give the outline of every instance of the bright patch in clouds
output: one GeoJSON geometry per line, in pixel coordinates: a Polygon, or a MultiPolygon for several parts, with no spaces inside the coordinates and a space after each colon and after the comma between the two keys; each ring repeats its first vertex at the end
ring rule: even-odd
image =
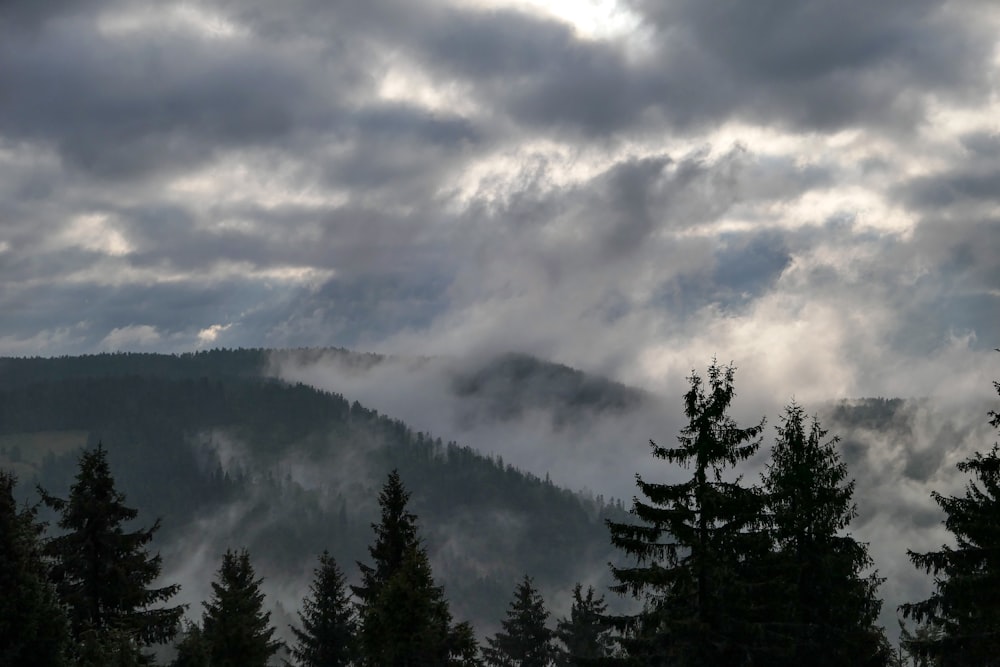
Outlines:
{"type": "Polygon", "coordinates": [[[571,25],[580,37],[590,39],[612,39],[635,33],[641,27],[642,19],[622,3],[616,0],[463,0],[464,3],[477,8],[508,8],[536,13],[540,15],[553,18],[571,25]]]}
{"type": "Polygon", "coordinates": [[[99,213],[79,215],[73,220],[62,235],[62,242],[74,245],[111,256],[121,256],[130,253],[134,249],[123,234],[114,227],[108,215],[99,213]]]}
{"type": "Polygon", "coordinates": [[[248,36],[248,32],[229,19],[221,12],[215,12],[192,3],[174,4],[164,3],[160,5],[155,4],[144,7],[136,4],[123,11],[120,7],[100,14],[97,19],[97,28],[105,36],[111,38],[128,36],[138,33],[171,31],[191,33],[207,39],[229,39],[248,36]]]}
{"type": "Polygon", "coordinates": [[[214,324],[198,332],[197,337],[200,345],[203,346],[208,345],[215,342],[220,334],[231,328],[232,324],[231,323],[223,325],[219,324],[214,324]]]}
{"type": "Polygon", "coordinates": [[[136,347],[145,348],[161,342],[163,338],[159,331],[151,325],[131,325],[125,327],[115,328],[103,339],[101,347],[105,350],[114,351],[126,350],[136,347]]]}

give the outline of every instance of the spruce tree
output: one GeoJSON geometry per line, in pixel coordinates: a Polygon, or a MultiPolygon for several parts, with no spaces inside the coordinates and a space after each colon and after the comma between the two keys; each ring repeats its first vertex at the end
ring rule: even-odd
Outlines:
{"type": "Polygon", "coordinates": [[[212,598],[203,604],[202,635],[208,646],[211,667],[266,667],[270,659],[282,646],[281,642],[272,639],[275,629],[270,624],[270,613],[263,608],[264,595],[260,590],[261,579],[256,577],[248,551],[244,549],[239,552],[228,550],[223,557],[216,581],[211,583],[213,591],[212,598]]]}
{"type": "Polygon", "coordinates": [[[356,657],[357,627],[355,615],[346,586],[344,576],[334,559],[325,550],[319,558],[319,566],[314,572],[314,579],[310,587],[310,596],[305,599],[299,615],[302,628],[290,627],[297,641],[291,652],[300,667],[339,667],[352,664],[356,657]]]}
{"type": "Polygon", "coordinates": [[[160,525],[158,519],[151,528],[127,532],[124,525],[137,517],[137,510],[126,506],[124,495],[116,489],[103,447],[99,444],[96,449],[83,452],[79,462],[79,469],[67,499],[58,499],[39,489],[44,503],[59,513],[58,525],[64,533],[47,541],[43,550],[53,563],[51,572],[59,597],[67,607],[72,634],[78,645],[103,647],[117,655],[125,644],[132,644],[138,652],[141,647],[168,641],[176,632],[183,610],[183,606],[163,607],[156,606],[172,598],[180,588],[177,584],[154,588],[149,586],[161,573],[161,557],[147,553],[147,547],[160,525]]]}
{"type": "MultiPolygon", "coordinates": [[[[1000,666],[1000,531],[1000,446],[995,444],[985,456],[978,452],[956,465],[958,470],[972,475],[973,480],[967,483],[964,496],[945,496],[935,491],[931,495],[946,514],[944,525],[954,535],[955,546],[943,545],[941,550],[924,553],[907,552],[915,566],[934,576],[934,591],[927,600],[901,605],[904,617],[913,619],[927,628],[923,635],[910,639],[906,646],[910,653],[946,667],[1000,666]]],[[[1000,412],[990,411],[990,425],[1000,428],[1000,412]]],[[[996,388],[1000,393],[1000,383],[994,382],[996,388]]]]}
{"type": "Polygon", "coordinates": [[[48,578],[42,555],[41,534],[45,527],[36,521],[36,507],[18,508],[13,493],[17,478],[11,473],[0,471],[0,664],[9,667],[62,667],[67,664],[68,624],[64,611],[48,578]]]}
{"type": "Polygon", "coordinates": [[[372,565],[360,564],[362,583],[352,589],[359,601],[358,605],[361,624],[359,643],[362,664],[385,667],[431,664],[468,664],[469,656],[475,653],[474,637],[466,624],[452,625],[452,618],[442,589],[434,584],[430,566],[425,549],[417,536],[416,517],[407,510],[409,494],[404,487],[397,471],[392,471],[379,496],[381,521],[371,526],[375,532],[375,541],[369,548],[372,565]]]}
{"type": "Polygon", "coordinates": [[[581,584],[577,583],[573,590],[573,600],[569,617],[561,619],[557,622],[555,636],[561,641],[565,648],[560,654],[557,661],[559,665],[574,666],[592,664],[599,659],[611,656],[613,651],[612,627],[606,619],[607,606],[603,596],[596,597],[593,587],[588,587],[586,595],[583,594],[581,584]]]}
{"type": "Polygon", "coordinates": [[[885,665],[890,659],[883,630],[876,624],[882,604],[876,593],[881,581],[875,573],[863,574],[873,564],[866,546],[844,532],[857,512],[852,500],[854,485],[836,449],[837,438],[825,440],[827,433],[814,417],[807,427],[803,408],[793,403],[787,406],[764,478],[773,538],[775,542],[773,593],[771,614],[768,619],[786,636],[784,656],[770,658],[769,664],[810,665],[818,667],[849,665],[885,665]]]}
{"type": "Polygon", "coordinates": [[[753,591],[746,573],[767,548],[759,526],[762,514],[762,495],[757,489],[744,487],[732,469],[757,451],[764,422],[743,429],[727,414],[734,396],[733,366],[721,367],[713,360],[708,370],[708,385],[695,372],[689,377],[690,387],[683,400],[688,423],[680,432],[677,447],[667,448],[650,441],[653,456],[692,470],[692,479],[674,484],[648,482],[637,474],[638,488],[646,500],[635,498],[631,510],[635,522],[609,522],[613,544],[635,559],[634,567],[612,566],[616,593],[633,595],[644,604],[636,615],[614,617],[613,622],[624,634],[621,642],[631,658],[651,664],[690,665],[742,665],[754,649],[753,591]]]}
{"type": "Polygon", "coordinates": [[[373,564],[358,563],[361,573],[361,585],[351,587],[362,609],[373,603],[390,577],[400,569],[409,550],[418,544],[416,528],[416,516],[406,510],[409,496],[397,471],[393,469],[380,493],[378,501],[381,511],[381,518],[379,524],[372,524],[372,528],[375,532],[375,542],[368,548],[373,564]]]}
{"type": "Polygon", "coordinates": [[[410,547],[399,570],[391,575],[373,604],[366,608],[363,615],[364,627],[364,652],[366,664],[379,666],[448,665],[450,655],[449,636],[451,617],[441,589],[434,584],[426,554],[421,548],[410,547]]]}
{"type": "Polygon", "coordinates": [[[547,667],[553,663],[557,655],[557,650],[553,643],[554,634],[546,625],[549,613],[545,608],[544,601],[533,585],[532,579],[525,575],[515,591],[514,597],[508,608],[507,617],[501,623],[502,629],[491,638],[487,638],[487,647],[482,651],[487,664],[496,667],[547,667]]]}

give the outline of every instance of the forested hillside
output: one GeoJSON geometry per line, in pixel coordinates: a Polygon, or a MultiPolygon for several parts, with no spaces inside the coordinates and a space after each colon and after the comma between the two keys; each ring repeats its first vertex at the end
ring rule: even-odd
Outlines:
{"type": "Polygon", "coordinates": [[[22,481],[17,493],[31,499],[35,481],[54,493],[66,493],[81,449],[103,443],[119,486],[143,517],[163,519],[156,546],[163,551],[165,571],[191,571],[190,554],[246,547],[272,582],[292,591],[303,579],[316,555],[327,548],[341,564],[362,559],[377,512],[375,498],[386,473],[396,468],[413,493],[412,502],[431,558],[457,614],[485,630],[499,622],[509,589],[527,571],[544,591],[569,591],[577,580],[603,577],[611,551],[603,519],[622,511],[579,496],[460,445],[411,431],[406,425],[333,394],[262,377],[269,355],[261,349],[174,355],[117,354],[55,359],[0,359],[0,467],[12,469],[22,481]]]}
{"type": "MultiPolygon", "coordinates": [[[[1000,648],[995,597],[1000,448],[965,451],[983,428],[949,421],[930,429],[936,410],[928,400],[864,399],[828,404],[822,422],[792,400],[777,417],[772,441],[764,415],[746,423],[731,416],[735,368],[712,362],[705,377],[693,371],[682,404],[685,425],[649,446],[655,464],[636,473],[637,491],[629,506],[575,493],[461,444],[441,440],[339,395],[273,378],[275,363],[329,360],[367,370],[387,359],[340,350],[275,352],[241,349],[174,356],[121,354],[69,359],[0,359],[0,665],[36,664],[84,667],[169,663],[175,667],[273,664],[284,657],[303,665],[703,665],[987,665],[1000,648]],[[938,550],[857,539],[857,527],[918,517],[911,535],[941,519],[954,544],[938,550]],[[898,585],[876,567],[886,550],[898,550],[932,579],[933,593],[885,604],[885,590],[898,585]],[[926,495],[940,510],[909,515],[871,492],[881,483],[926,495]],[[964,496],[932,485],[954,476],[948,457],[958,449],[964,496]],[[889,629],[898,606],[907,623],[897,644],[889,629]]],[[[618,419],[641,414],[649,396],[618,384],[528,357],[507,355],[450,377],[450,389],[484,418],[502,425],[541,404],[558,429],[586,414],[612,413],[618,419]]],[[[1000,428],[1000,415],[991,410],[988,427],[1000,428]]]]}

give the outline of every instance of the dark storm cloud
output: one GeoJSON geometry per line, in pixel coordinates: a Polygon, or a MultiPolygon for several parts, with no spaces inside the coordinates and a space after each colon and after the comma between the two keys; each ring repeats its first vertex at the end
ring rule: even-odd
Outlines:
{"type": "Polygon", "coordinates": [[[112,4],[106,0],[49,0],[45,2],[37,2],[33,0],[5,0],[0,6],[0,30],[9,30],[13,32],[28,31],[32,32],[36,31],[49,22],[64,17],[70,17],[93,11],[95,7],[102,5],[106,7],[112,4]]]}
{"type": "Polygon", "coordinates": [[[180,30],[103,35],[93,17],[79,16],[43,27],[38,34],[26,34],[5,40],[0,49],[0,90],[12,91],[0,117],[0,134],[55,147],[68,165],[104,179],[123,180],[161,171],[190,170],[225,151],[276,146],[293,151],[312,149],[318,137],[361,142],[357,155],[382,168],[342,169],[337,174],[350,185],[363,184],[365,176],[385,182],[399,177],[413,165],[408,162],[393,172],[388,158],[424,143],[449,149],[459,143],[479,141],[479,131],[465,119],[443,113],[435,114],[403,104],[369,104],[357,108],[350,97],[365,92],[374,80],[364,70],[363,44],[358,51],[328,50],[348,26],[329,36],[329,45],[316,46],[293,35],[262,44],[248,39],[212,40],[180,30]]]}
{"type": "Polygon", "coordinates": [[[987,74],[979,64],[991,54],[992,42],[988,29],[979,29],[938,2],[896,0],[874,4],[860,0],[772,0],[750,3],[705,3],[694,0],[666,3],[636,0],[630,2],[655,27],[660,60],[663,64],[664,114],[683,123],[705,123],[733,116],[751,120],[781,121],[798,128],[827,129],[860,124],[902,128],[922,118],[924,94],[931,91],[960,94],[981,94],[987,74]]]}
{"type": "Polygon", "coordinates": [[[893,193],[901,203],[918,213],[929,216],[936,215],[961,207],[967,212],[976,206],[994,204],[1000,197],[1000,138],[996,133],[975,132],[959,137],[957,142],[961,150],[945,168],[909,179],[900,184],[893,193]]]}
{"type": "Polygon", "coordinates": [[[542,127],[566,125],[590,134],[605,135],[621,129],[638,120],[649,101],[648,71],[630,67],[620,49],[613,45],[579,39],[568,25],[513,11],[451,11],[445,21],[429,27],[428,32],[414,48],[431,66],[460,77],[519,122],[542,127]]]}
{"type": "Polygon", "coordinates": [[[107,39],[97,34],[92,24],[81,19],[70,25],[53,27],[40,38],[24,37],[6,40],[0,50],[0,89],[15,91],[0,117],[0,133],[56,147],[69,165],[100,177],[118,180],[167,169],[190,169],[225,147],[256,145],[289,135],[295,127],[317,120],[309,117],[310,89],[306,78],[273,55],[248,46],[220,46],[182,35],[138,35],[107,39]]]}

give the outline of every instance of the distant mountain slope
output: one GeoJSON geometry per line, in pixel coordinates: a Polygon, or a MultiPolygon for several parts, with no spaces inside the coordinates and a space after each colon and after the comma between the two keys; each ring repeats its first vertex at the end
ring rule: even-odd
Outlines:
{"type": "Polygon", "coordinates": [[[624,413],[637,407],[649,397],[640,390],[563,365],[547,362],[524,354],[506,354],[491,359],[480,365],[459,370],[453,374],[451,386],[455,394],[461,397],[478,401],[485,415],[498,420],[514,419],[528,409],[545,409],[551,411],[557,425],[565,424],[583,409],[592,413],[624,413]]]}
{"type": "MultiPolygon", "coordinates": [[[[161,516],[165,525],[160,537],[167,575],[178,572],[187,588],[185,600],[202,600],[218,556],[227,546],[247,546],[275,588],[288,592],[282,603],[292,607],[317,554],[328,547],[351,574],[356,560],[365,560],[377,509],[374,500],[388,470],[397,468],[413,494],[412,509],[417,515],[440,581],[444,584],[458,616],[472,618],[482,628],[499,622],[514,582],[526,571],[547,591],[568,591],[575,581],[603,577],[611,551],[602,517],[617,510],[583,498],[454,443],[444,443],[337,395],[260,376],[275,353],[257,349],[174,356],[121,354],[55,359],[0,359],[0,466],[17,468],[25,494],[36,479],[53,493],[64,494],[75,472],[77,445],[105,443],[116,479],[146,524],[161,516]]],[[[375,357],[328,350],[361,364],[375,361],[375,357]]]]}

